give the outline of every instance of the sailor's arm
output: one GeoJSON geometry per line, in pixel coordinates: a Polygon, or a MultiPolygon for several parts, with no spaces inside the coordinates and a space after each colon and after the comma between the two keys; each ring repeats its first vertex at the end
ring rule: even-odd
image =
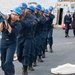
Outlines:
{"type": "Polygon", "coordinates": [[[1,21],[0,26],[0,31],[4,30],[3,29],[3,23],[1,21]]]}
{"type": "Polygon", "coordinates": [[[5,25],[9,33],[13,32],[12,31],[12,28],[6,20],[5,21],[5,25]]]}

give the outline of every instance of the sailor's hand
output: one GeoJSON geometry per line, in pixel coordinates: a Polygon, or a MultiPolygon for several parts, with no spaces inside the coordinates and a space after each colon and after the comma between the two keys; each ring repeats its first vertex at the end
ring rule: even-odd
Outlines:
{"type": "Polygon", "coordinates": [[[8,23],[7,20],[4,20],[6,27],[8,23]]]}
{"type": "Polygon", "coordinates": [[[46,21],[48,21],[48,18],[46,18],[46,21]]]}
{"type": "Polygon", "coordinates": [[[34,25],[35,25],[34,21],[33,24],[34,25]]]}
{"type": "Polygon", "coordinates": [[[40,19],[38,19],[38,22],[40,22],[40,19]]]}
{"type": "Polygon", "coordinates": [[[8,20],[9,19],[9,15],[4,15],[6,16],[5,19],[8,20]]]}

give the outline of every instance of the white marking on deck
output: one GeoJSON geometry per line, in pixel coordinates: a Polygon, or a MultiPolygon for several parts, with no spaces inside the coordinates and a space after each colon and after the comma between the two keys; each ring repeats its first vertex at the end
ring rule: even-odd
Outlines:
{"type": "Polygon", "coordinates": [[[64,43],[53,44],[56,45],[64,45],[71,44],[75,43],[75,42],[62,42],[64,43]]]}

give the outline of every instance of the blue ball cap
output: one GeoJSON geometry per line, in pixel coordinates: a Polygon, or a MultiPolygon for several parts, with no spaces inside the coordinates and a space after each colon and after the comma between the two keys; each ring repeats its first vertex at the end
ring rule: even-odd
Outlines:
{"type": "Polygon", "coordinates": [[[45,10],[45,8],[43,7],[41,7],[41,11],[44,12],[45,10]]]}
{"type": "Polygon", "coordinates": [[[36,9],[42,10],[40,9],[42,8],[40,4],[39,3],[36,7],[36,9]]]}
{"type": "Polygon", "coordinates": [[[27,8],[33,11],[35,11],[35,7],[32,5],[27,8]]]}
{"type": "Polygon", "coordinates": [[[4,21],[4,19],[0,13],[0,23],[4,21]]]}
{"type": "Polygon", "coordinates": [[[70,13],[70,10],[67,10],[67,13],[70,13]]]}
{"type": "Polygon", "coordinates": [[[20,7],[16,7],[12,10],[10,11],[13,12],[13,11],[20,15],[22,14],[22,11],[20,7]]]}
{"type": "Polygon", "coordinates": [[[51,6],[49,8],[49,10],[53,11],[51,10],[55,9],[51,6]]]}
{"type": "Polygon", "coordinates": [[[20,8],[27,8],[27,4],[25,3],[21,3],[20,6],[20,8]]]}
{"type": "Polygon", "coordinates": [[[43,12],[48,13],[48,9],[44,9],[46,10],[43,12]]]}

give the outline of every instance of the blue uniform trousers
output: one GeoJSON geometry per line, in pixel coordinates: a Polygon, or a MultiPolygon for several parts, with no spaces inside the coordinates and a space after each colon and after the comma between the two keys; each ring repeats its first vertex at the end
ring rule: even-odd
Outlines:
{"type": "Polygon", "coordinates": [[[43,31],[41,35],[42,39],[41,38],[42,48],[43,54],[45,54],[46,45],[48,44],[46,44],[47,32],[45,31],[43,31]]]}
{"type": "Polygon", "coordinates": [[[1,58],[2,64],[1,62],[2,65],[1,66],[4,72],[6,72],[10,75],[13,75],[15,72],[13,63],[13,59],[16,47],[16,40],[3,40],[5,39],[1,40],[1,58]]]}
{"type": "Polygon", "coordinates": [[[35,53],[34,42],[34,38],[33,38],[29,41],[31,41],[29,45],[30,45],[30,49],[29,47],[30,51],[30,57],[29,66],[32,66],[33,60],[34,62],[35,53]]]}
{"type": "Polygon", "coordinates": [[[37,56],[41,56],[42,55],[41,46],[41,34],[35,36],[36,41],[35,45],[36,51],[38,53],[35,53],[39,55],[37,56]]]}
{"type": "Polygon", "coordinates": [[[65,33],[67,33],[68,35],[69,31],[69,24],[65,24],[65,33]]]}
{"type": "Polygon", "coordinates": [[[53,28],[51,28],[50,30],[49,28],[48,35],[48,41],[49,45],[52,45],[53,43],[53,28]]]}
{"type": "Polygon", "coordinates": [[[32,38],[27,37],[23,37],[19,38],[18,42],[19,40],[17,52],[18,60],[24,65],[28,66],[32,64],[33,63],[34,53],[35,55],[34,44],[34,39],[32,38]]]}
{"type": "Polygon", "coordinates": [[[75,37],[75,21],[73,21],[72,23],[73,33],[75,37]]]}
{"type": "Polygon", "coordinates": [[[34,48],[35,52],[34,61],[35,63],[38,55],[38,52],[39,48],[37,46],[37,41],[35,37],[34,38],[34,48]]]}

